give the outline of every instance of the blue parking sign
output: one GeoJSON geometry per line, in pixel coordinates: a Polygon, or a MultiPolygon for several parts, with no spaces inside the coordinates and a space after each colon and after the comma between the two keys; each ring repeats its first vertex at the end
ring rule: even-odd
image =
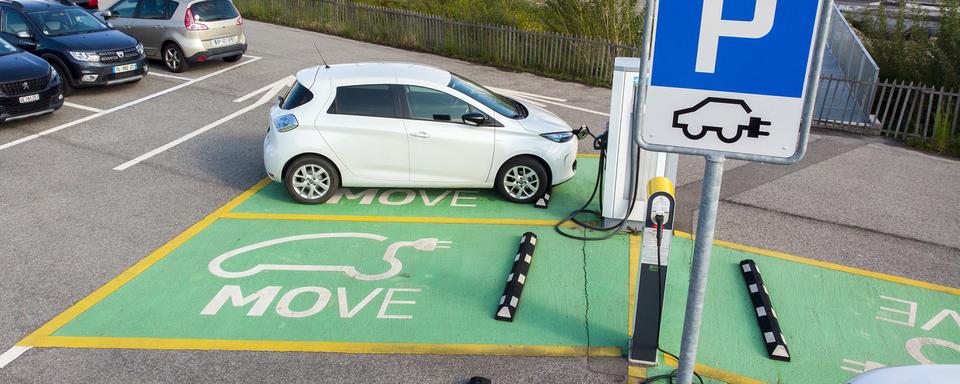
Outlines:
{"type": "Polygon", "coordinates": [[[817,30],[822,18],[829,14],[823,4],[826,0],[660,0],[655,7],[650,73],[645,94],[640,139],[644,146],[655,145],[661,152],[666,147],[722,152],[729,157],[761,156],[778,159],[790,159],[797,152],[810,74],[817,67],[813,61],[816,39],[825,35],[817,30]]]}
{"type": "Polygon", "coordinates": [[[660,86],[711,90],[792,97],[801,97],[808,66],[819,2],[799,0],[668,0],[659,4],[652,84],[660,86]],[[718,4],[719,12],[713,11],[704,2],[718,4]],[[715,50],[710,50],[712,44],[716,44],[715,50]]]}

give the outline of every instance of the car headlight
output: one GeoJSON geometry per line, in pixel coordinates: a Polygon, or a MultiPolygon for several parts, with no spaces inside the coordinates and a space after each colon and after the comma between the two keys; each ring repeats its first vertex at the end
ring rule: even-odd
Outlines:
{"type": "Polygon", "coordinates": [[[93,52],[80,52],[70,51],[69,54],[75,59],[80,61],[95,62],[100,62],[100,56],[93,52]]]}
{"type": "Polygon", "coordinates": [[[286,132],[294,129],[298,127],[299,123],[295,116],[291,114],[286,114],[276,117],[274,120],[274,125],[278,131],[282,132],[286,132]]]}
{"type": "Polygon", "coordinates": [[[564,132],[559,132],[542,134],[541,136],[547,139],[557,143],[564,143],[569,141],[573,138],[574,134],[570,131],[566,131],[564,132]]]}
{"type": "Polygon", "coordinates": [[[139,54],[142,55],[144,54],[144,49],[142,43],[138,43],[136,46],[136,49],[139,54]]]}
{"type": "Polygon", "coordinates": [[[53,68],[51,66],[49,77],[49,81],[54,81],[59,79],[59,75],[57,71],[53,68]]]}

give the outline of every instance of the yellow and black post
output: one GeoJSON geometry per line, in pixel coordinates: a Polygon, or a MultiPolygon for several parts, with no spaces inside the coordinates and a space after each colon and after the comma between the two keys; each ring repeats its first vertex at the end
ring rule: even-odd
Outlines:
{"type": "Polygon", "coordinates": [[[646,206],[646,215],[641,248],[641,253],[636,295],[633,333],[628,358],[631,363],[647,365],[656,365],[664,291],[665,287],[670,246],[673,232],[675,204],[673,183],[666,177],[655,177],[649,181],[647,190],[649,194],[646,206]]]}

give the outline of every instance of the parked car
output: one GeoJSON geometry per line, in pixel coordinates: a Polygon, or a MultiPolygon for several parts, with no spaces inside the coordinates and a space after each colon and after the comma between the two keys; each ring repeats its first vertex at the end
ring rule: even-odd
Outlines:
{"type": "Polygon", "coordinates": [[[494,188],[509,201],[530,204],[546,193],[549,187],[572,179],[576,169],[577,141],[571,127],[551,112],[495,93],[462,76],[424,65],[397,63],[362,63],[315,67],[299,71],[292,89],[270,111],[270,124],[264,143],[265,170],[272,180],[283,183],[294,200],[306,204],[319,204],[330,198],[338,187],[494,188]]]}
{"type": "Polygon", "coordinates": [[[70,95],[75,87],[85,87],[140,81],[148,71],[142,46],[136,39],[122,32],[114,30],[84,9],[66,0],[61,2],[42,0],[0,0],[0,35],[15,45],[48,61],[61,76],[64,95],[70,95]]]}
{"type": "Polygon", "coordinates": [[[243,28],[243,19],[230,0],[121,0],[101,14],[105,20],[109,20],[115,27],[137,37],[144,45],[145,53],[149,58],[162,60],[168,70],[177,73],[187,70],[190,64],[220,58],[228,62],[238,61],[246,51],[247,46],[243,28]]]}
{"type": "Polygon", "coordinates": [[[50,64],[36,56],[19,49],[0,37],[0,123],[10,120],[51,113],[61,108],[63,104],[63,95],[61,89],[61,80],[57,72],[53,70],[50,64]]]}

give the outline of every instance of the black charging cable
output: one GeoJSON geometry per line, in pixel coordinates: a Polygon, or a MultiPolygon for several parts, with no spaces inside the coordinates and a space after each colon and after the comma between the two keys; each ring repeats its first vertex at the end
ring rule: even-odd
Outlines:
{"type": "MultiPolygon", "coordinates": [[[[602,193],[603,175],[606,162],[606,133],[596,136],[591,133],[586,126],[582,127],[588,135],[594,138],[594,147],[600,150],[600,154],[597,175],[593,192],[585,204],[554,225],[556,232],[565,237],[583,241],[598,241],[612,238],[624,228],[634,209],[638,192],[635,183],[631,184],[630,203],[623,219],[610,226],[594,225],[580,219],[580,215],[590,215],[602,223],[603,219],[602,213],[598,210],[589,208],[600,191],[598,202],[602,208],[602,193]],[[584,236],[564,232],[561,227],[570,222],[592,231],[607,232],[603,235],[594,237],[584,235],[584,236]]],[[[634,180],[638,179],[639,175],[640,147],[636,146],[635,151],[636,155],[634,161],[634,180]]]]}

